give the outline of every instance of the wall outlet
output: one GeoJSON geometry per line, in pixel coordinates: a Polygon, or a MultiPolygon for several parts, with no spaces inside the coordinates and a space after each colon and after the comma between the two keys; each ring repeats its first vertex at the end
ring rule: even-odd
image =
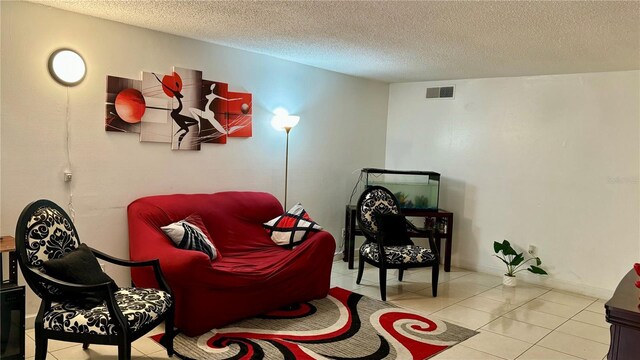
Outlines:
{"type": "Polygon", "coordinates": [[[537,256],[537,250],[538,250],[536,245],[530,244],[528,247],[528,253],[532,256],[537,256]]]}
{"type": "Polygon", "coordinates": [[[67,182],[71,182],[72,178],[72,173],[69,171],[65,171],[63,175],[64,175],[64,181],[67,182]]]}
{"type": "Polygon", "coordinates": [[[346,236],[346,229],[344,228],[342,228],[341,233],[342,240],[345,240],[346,236]]]}

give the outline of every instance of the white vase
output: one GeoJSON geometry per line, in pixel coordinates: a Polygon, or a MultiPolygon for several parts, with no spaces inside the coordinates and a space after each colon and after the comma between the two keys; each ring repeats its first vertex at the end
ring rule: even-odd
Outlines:
{"type": "Polygon", "coordinates": [[[503,285],[511,287],[513,287],[517,285],[517,278],[514,276],[510,276],[504,275],[503,278],[503,285]]]}

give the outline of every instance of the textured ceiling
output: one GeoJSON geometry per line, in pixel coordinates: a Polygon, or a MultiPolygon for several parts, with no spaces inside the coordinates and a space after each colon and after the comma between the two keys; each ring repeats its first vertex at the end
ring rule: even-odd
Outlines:
{"type": "Polygon", "coordinates": [[[391,82],[591,72],[640,69],[640,2],[582,2],[555,1],[547,2],[481,2],[329,1],[265,2],[261,1],[35,1],[46,5],[79,13],[264,54],[346,74],[391,82]]]}

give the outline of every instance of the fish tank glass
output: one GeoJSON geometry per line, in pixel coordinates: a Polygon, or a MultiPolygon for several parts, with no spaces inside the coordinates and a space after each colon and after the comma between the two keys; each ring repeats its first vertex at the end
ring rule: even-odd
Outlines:
{"type": "Polygon", "coordinates": [[[388,189],[393,193],[400,203],[402,209],[432,210],[438,211],[439,197],[440,173],[428,171],[411,171],[365,168],[360,171],[364,181],[365,188],[371,186],[382,186],[388,189]]]}

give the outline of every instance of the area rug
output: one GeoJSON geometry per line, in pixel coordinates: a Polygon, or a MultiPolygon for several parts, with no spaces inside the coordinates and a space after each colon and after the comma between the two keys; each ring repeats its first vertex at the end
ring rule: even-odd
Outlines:
{"type": "MultiPolygon", "coordinates": [[[[188,337],[179,333],[174,340],[174,350],[180,358],[204,360],[213,359],[366,359],[426,359],[450,347],[475,335],[475,331],[436,319],[430,319],[414,312],[337,287],[331,289],[327,297],[235,323],[223,328],[212,330],[198,337],[188,337]]],[[[158,342],[163,334],[151,337],[158,342]]]]}

